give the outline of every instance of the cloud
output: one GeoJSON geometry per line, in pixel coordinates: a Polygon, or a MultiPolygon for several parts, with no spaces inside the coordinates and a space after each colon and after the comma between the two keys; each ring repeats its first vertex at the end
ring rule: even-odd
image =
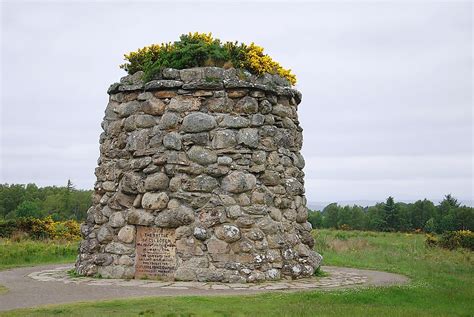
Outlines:
{"type": "Polygon", "coordinates": [[[303,101],[299,108],[299,117],[304,130],[303,154],[306,158],[306,186],[309,200],[385,199],[390,194],[404,200],[423,196],[437,198],[449,191],[463,199],[472,199],[472,17],[472,4],[460,2],[450,3],[376,3],[271,3],[149,3],[101,3],[15,2],[2,2],[1,143],[0,182],[35,182],[43,185],[64,184],[69,177],[81,188],[93,187],[101,122],[107,101],[106,88],[124,74],[117,66],[123,62],[121,54],[155,42],[174,41],[179,34],[191,31],[211,32],[223,39],[257,43],[284,66],[292,68],[299,78],[298,88],[303,92],[303,101]]]}

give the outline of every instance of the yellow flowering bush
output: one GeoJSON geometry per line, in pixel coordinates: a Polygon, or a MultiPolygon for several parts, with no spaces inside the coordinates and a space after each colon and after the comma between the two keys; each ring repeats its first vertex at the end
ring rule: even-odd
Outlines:
{"type": "Polygon", "coordinates": [[[428,246],[440,246],[452,250],[460,247],[472,250],[474,250],[474,233],[469,230],[458,230],[456,231],[447,231],[443,233],[440,237],[435,236],[432,234],[427,234],[427,238],[425,242],[428,246]]]}
{"type": "Polygon", "coordinates": [[[290,70],[284,68],[265,53],[263,48],[253,43],[247,45],[243,43],[233,42],[228,42],[222,43],[219,39],[213,38],[211,33],[206,34],[197,32],[180,35],[180,40],[172,43],[167,43],[155,44],[141,48],[136,51],[125,54],[126,63],[119,66],[131,74],[140,71],[144,71],[145,75],[145,80],[151,80],[162,69],[167,67],[171,68],[180,69],[203,66],[215,66],[228,68],[233,67],[246,69],[252,73],[259,75],[267,73],[272,74],[276,74],[287,79],[293,86],[296,82],[296,77],[290,70]]]}
{"type": "Polygon", "coordinates": [[[34,239],[50,239],[74,241],[81,238],[80,225],[76,220],[59,221],[55,221],[49,216],[45,218],[39,219],[30,217],[26,218],[21,218],[4,222],[0,222],[0,237],[8,238],[15,234],[22,233],[34,239]]]}

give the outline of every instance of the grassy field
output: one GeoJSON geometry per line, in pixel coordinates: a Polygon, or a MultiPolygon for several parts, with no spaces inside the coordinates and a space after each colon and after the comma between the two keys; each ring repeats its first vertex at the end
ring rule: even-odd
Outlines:
{"type": "Polygon", "coordinates": [[[451,251],[437,248],[426,248],[424,244],[424,235],[393,233],[379,233],[348,231],[319,230],[315,232],[318,249],[325,257],[324,264],[374,269],[405,274],[413,280],[409,285],[380,288],[375,287],[353,290],[345,290],[322,292],[315,291],[294,293],[277,293],[240,297],[187,297],[135,299],[53,306],[39,309],[19,310],[4,314],[8,316],[44,316],[52,315],[77,316],[166,316],[382,316],[474,316],[474,254],[466,250],[451,251]]]}
{"type": "Polygon", "coordinates": [[[6,239],[0,239],[0,270],[16,267],[29,266],[52,263],[60,263],[73,262],[77,255],[78,242],[47,241],[43,241],[21,240],[16,242],[6,239]]]}

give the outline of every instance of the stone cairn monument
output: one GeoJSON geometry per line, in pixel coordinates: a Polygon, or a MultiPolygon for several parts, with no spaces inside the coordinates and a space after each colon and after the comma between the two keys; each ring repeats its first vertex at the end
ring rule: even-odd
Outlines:
{"type": "Polygon", "coordinates": [[[239,283],[311,276],[323,258],[312,249],[314,245],[304,193],[304,160],[300,152],[302,145],[302,129],[299,125],[297,109],[302,97],[286,80],[276,75],[255,76],[245,71],[212,67],[202,67],[179,70],[164,69],[158,79],[143,84],[141,71],[126,77],[109,88],[110,100],[105,111],[100,139],[100,156],[96,170],[97,179],[93,201],[81,230],[83,236],[75,269],[81,275],[117,278],[142,278],[190,281],[211,281],[239,283]]]}

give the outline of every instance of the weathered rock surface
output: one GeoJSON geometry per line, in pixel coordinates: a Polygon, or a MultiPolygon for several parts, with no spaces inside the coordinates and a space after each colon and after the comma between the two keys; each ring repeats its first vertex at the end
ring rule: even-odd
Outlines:
{"type": "Polygon", "coordinates": [[[98,273],[105,277],[118,278],[130,278],[135,276],[137,236],[141,226],[173,231],[176,263],[172,276],[177,280],[248,282],[310,276],[320,264],[322,257],[313,250],[314,242],[311,232],[304,193],[304,159],[300,153],[302,142],[302,130],[299,124],[297,110],[302,95],[277,76],[269,75],[258,77],[244,71],[211,67],[202,67],[182,70],[164,69],[157,79],[144,84],[142,71],[126,77],[109,88],[110,100],[106,108],[100,139],[100,157],[96,173],[97,179],[94,203],[88,212],[86,223],[81,226],[82,240],[76,268],[80,274],[93,275],[98,273]]]}

